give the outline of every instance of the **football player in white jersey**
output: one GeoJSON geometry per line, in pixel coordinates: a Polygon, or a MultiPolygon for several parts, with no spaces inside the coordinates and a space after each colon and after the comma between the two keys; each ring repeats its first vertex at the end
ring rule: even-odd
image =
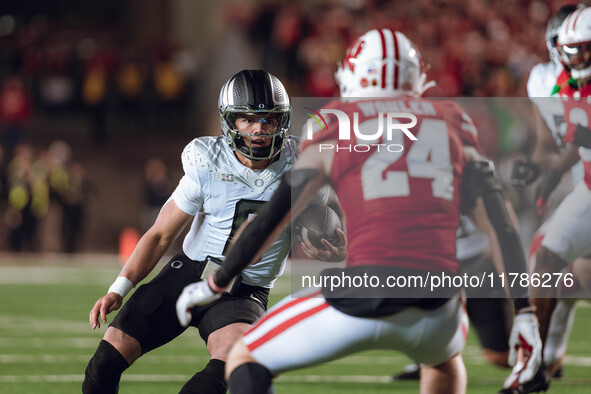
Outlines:
{"type": "MultiPolygon", "coordinates": [[[[575,279],[589,287],[591,277],[589,273],[591,250],[591,228],[588,216],[591,209],[591,178],[589,174],[591,151],[590,132],[588,128],[588,101],[579,98],[591,96],[591,68],[589,62],[589,46],[591,42],[591,8],[582,8],[574,11],[565,19],[560,28],[557,43],[559,58],[565,67],[557,79],[555,93],[561,97],[560,102],[564,108],[566,126],[564,136],[565,142],[570,143],[569,151],[561,156],[553,166],[547,177],[543,179],[536,193],[539,201],[547,198],[560,179],[561,175],[580,157],[584,165],[584,176],[576,185],[574,189],[562,202],[551,219],[536,257],[535,274],[544,275],[554,275],[569,264],[575,279]],[[583,117],[575,116],[582,113],[583,117]]],[[[532,292],[537,307],[540,324],[540,334],[547,348],[553,331],[552,323],[555,319],[558,291],[554,288],[533,287],[532,292]]],[[[568,332],[568,324],[566,323],[563,331],[568,332]]]]}
{"type": "Polygon", "coordinates": [[[541,172],[546,172],[549,168],[549,163],[558,157],[559,149],[565,147],[564,138],[564,110],[558,100],[551,99],[558,75],[563,71],[564,67],[559,61],[556,46],[559,28],[565,18],[579,7],[575,5],[567,5],[558,10],[548,21],[545,37],[551,62],[537,64],[532,69],[527,84],[527,91],[529,99],[534,103],[533,108],[536,119],[536,139],[531,158],[527,158],[514,162],[511,181],[516,186],[525,186],[535,181],[541,172]]]}
{"type": "MultiPolygon", "coordinates": [[[[149,274],[184,227],[192,221],[191,227],[183,242],[182,252],[173,257],[153,280],[137,289],[111,323],[87,367],[82,389],[84,393],[117,393],[121,373],[142,355],[174,339],[187,329],[179,324],[175,311],[176,300],[185,286],[200,279],[215,270],[236,230],[270,198],[278,186],[283,173],[291,168],[295,159],[296,145],[289,135],[291,112],[289,97],[281,82],[274,76],[262,70],[243,70],[232,77],[222,86],[218,103],[222,125],[222,136],[196,138],[187,145],[182,153],[184,175],[152,226],[141,239],[106,295],[99,299],[90,312],[90,325],[95,329],[106,323],[106,315],[120,307],[126,294],[149,274]]],[[[268,291],[282,271],[291,243],[290,234],[286,229],[257,263],[244,270],[230,291],[209,306],[193,308],[191,325],[198,328],[211,358],[206,367],[191,378],[181,389],[180,393],[225,393],[224,366],[230,347],[266,311],[268,291]]]]}
{"type": "MultiPolygon", "coordinates": [[[[565,68],[560,61],[556,46],[560,27],[566,17],[584,5],[567,5],[558,10],[548,22],[545,37],[551,62],[540,63],[532,68],[527,85],[528,96],[534,104],[533,108],[536,120],[536,139],[531,158],[517,160],[514,165],[511,179],[514,186],[522,187],[535,181],[540,172],[545,172],[536,190],[536,201],[540,213],[544,213],[549,194],[558,184],[560,177],[548,163],[558,162],[561,152],[568,152],[568,147],[564,140],[565,126],[563,106],[557,98],[550,98],[554,93],[557,78],[565,68]]],[[[566,297],[559,299],[550,322],[550,326],[544,349],[543,359],[548,368],[548,374],[558,377],[562,376],[562,364],[575,312],[575,299],[566,297]]],[[[530,270],[535,270],[535,257],[548,226],[549,218],[535,234],[530,249],[530,270]]],[[[583,178],[583,164],[579,161],[571,170],[574,184],[583,178]]],[[[518,364],[513,370],[517,373],[522,365],[518,364]]],[[[511,386],[511,377],[506,381],[506,386],[511,386]]],[[[573,158],[574,149],[569,153],[573,158]]]]}

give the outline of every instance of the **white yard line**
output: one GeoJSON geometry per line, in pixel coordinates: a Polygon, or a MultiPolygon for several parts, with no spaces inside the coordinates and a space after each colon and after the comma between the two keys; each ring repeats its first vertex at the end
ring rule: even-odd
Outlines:
{"type": "Polygon", "coordinates": [[[0,339],[0,348],[18,348],[22,351],[22,348],[70,348],[96,348],[100,340],[99,338],[91,338],[75,337],[63,338],[41,337],[28,337],[10,338],[4,337],[0,339]]]}
{"type": "MultiPolygon", "coordinates": [[[[17,363],[21,364],[50,363],[54,364],[61,363],[75,363],[79,362],[86,363],[90,360],[91,354],[86,355],[54,354],[0,354],[0,364],[8,364],[17,363]]],[[[165,363],[170,364],[176,363],[189,364],[195,364],[205,362],[209,360],[208,356],[204,354],[203,356],[189,355],[152,355],[142,357],[138,363],[145,364],[161,364],[165,363]]]]}
{"type": "MultiPolygon", "coordinates": [[[[60,363],[87,362],[91,354],[86,355],[58,354],[0,354],[0,364],[22,363],[22,364],[45,363],[60,363]]],[[[352,356],[331,362],[332,364],[351,365],[388,365],[407,359],[401,355],[394,355],[390,356],[352,356]]],[[[152,354],[141,358],[138,363],[152,364],[173,363],[199,363],[207,361],[209,357],[205,354],[201,355],[153,355],[152,354]]],[[[591,366],[591,357],[585,356],[571,356],[565,356],[564,365],[587,367],[591,366]]],[[[96,346],[96,340],[92,343],[96,346]]]]}
{"type": "MultiPolygon", "coordinates": [[[[278,382],[293,383],[370,383],[393,384],[391,376],[357,375],[350,375],[346,376],[338,375],[295,375],[291,376],[281,376],[275,380],[278,382]]],[[[74,375],[0,375],[0,383],[53,383],[57,382],[66,383],[79,383],[83,381],[84,375],[80,374],[74,375]]],[[[151,374],[147,375],[141,374],[124,374],[122,378],[122,382],[183,382],[188,380],[191,375],[175,375],[151,374]]],[[[591,379],[581,378],[563,378],[562,382],[570,384],[589,384],[591,379]]],[[[479,377],[474,379],[483,382],[501,382],[502,378],[484,377],[479,377]]]]}

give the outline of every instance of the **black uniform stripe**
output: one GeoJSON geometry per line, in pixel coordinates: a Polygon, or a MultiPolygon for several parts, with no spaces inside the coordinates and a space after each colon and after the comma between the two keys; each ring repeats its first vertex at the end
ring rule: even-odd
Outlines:
{"type": "Polygon", "coordinates": [[[272,84],[270,80],[270,76],[267,72],[260,70],[248,70],[248,71],[240,75],[243,93],[246,95],[245,100],[247,104],[255,108],[259,108],[259,104],[264,104],[266,108],[272,107],[273,99],[272,84]]]}

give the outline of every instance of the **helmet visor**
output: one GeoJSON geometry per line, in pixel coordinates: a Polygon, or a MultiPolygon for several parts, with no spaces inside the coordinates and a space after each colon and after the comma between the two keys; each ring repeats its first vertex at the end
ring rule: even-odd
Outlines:
{"type": "Polygon", "coordinates": [[[255,110],[238,107],[228,107],[221,116],[224,123],[224,128],[227,132],[231,140],[231,148],[253,160],[264,160],[272,158],[277,155],[283,146],[285,139],[289,134],[289,130],[291,118],[290,108],[282,106],[274,108],[270,110],[255,110]]]}
{"type": "Polygon", "coordinates": [[[591,42],[586,42],[584,43],[576,44],[558,45],[557,47],[562,64],[569,67],[572,70],[581,70],[591,66],[591,42]]]}

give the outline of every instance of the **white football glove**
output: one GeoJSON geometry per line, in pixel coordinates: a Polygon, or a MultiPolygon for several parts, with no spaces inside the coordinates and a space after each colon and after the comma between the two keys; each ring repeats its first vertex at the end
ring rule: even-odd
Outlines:
{"type": "Polygon", "coordinates": [[[515,364],[515,365],[512,370],[511,374],[507,377],[504,383],[503,388],[507,389],[510,388],[515,388],[519,386],[519,382],[518,381],[521,371],[524,367],[524,362],[520,361],[515,364]]]}
{"type": "Polygon", "coordinates": [[[191,321],[192,317],[190,310],[193,307],[199,305],[206,305],[213,302],[221,297],[222,293],[217,293],[212,290],[208,284],[207,280],[203,280],[188,285],[184,288],[176,303],[176,309],[178,320],[183,327],[187,327],[191,321]]]}
{"type": "MultiPolygon", "coordinates": [[[[524,356],[523,365],[516,365],[511,375],[518,374],[518,383],[523,384],[533,379],[542,363],[542,342],[539,333],[539,324],[537,318],[533,312],[517,314],[514,319],[513,326],[510,336],[509,343],[510,349],[508,359],[509,365],[515,365],[517,361],[518,348],[523,348],[523,352],[524,356]]],[[[504,385],[511,384],[508,378],[504,385]]]]}

